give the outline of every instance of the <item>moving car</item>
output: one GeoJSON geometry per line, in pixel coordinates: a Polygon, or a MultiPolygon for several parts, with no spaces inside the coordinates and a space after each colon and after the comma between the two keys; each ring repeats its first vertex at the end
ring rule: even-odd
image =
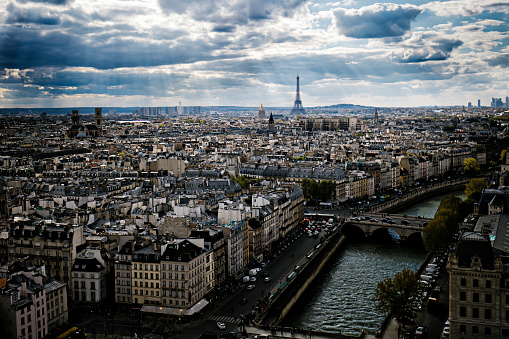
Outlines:
{"type": "Polygon", "coordinates": [[[251,290],[255,288],[256,286],[252,284],[251,284],[247,286],[247,290],[251,290]]]}
{"type": "Polygon", "coordinates": [[[226,326],[224,322],[217,322],[217,327],[222,330],[226,329],[226,326]]]}

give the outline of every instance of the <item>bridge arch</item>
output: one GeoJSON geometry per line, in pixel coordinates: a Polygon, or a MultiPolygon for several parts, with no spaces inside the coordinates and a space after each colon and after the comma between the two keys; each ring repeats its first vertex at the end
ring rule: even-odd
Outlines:
{"type": "Polygon", "coordinates": [[[361,239],[367,238],[365,232],[362,228],[357,225],[353,223],[345,223],[342,228],[342,232],[350,238],[361,239]]]}
{"type": "Polygon", "coordinates": [[[381,227],[371,228],[371,233],[370,235],[371,239],[375,240],[378,238],[385,239],[392,238],[393,240],[398,242],[401,241],[401,237],[398,232],[395,231],[389,227],[383,226],[379,226],[381,227]]]}
{"type": "Polygon", "coordinates": [[[420,245],[418,246],[423,246],[423,241],[422,232],[416,231],[407,236],[405,240],[408,243],[414,243],[420,245]]]}

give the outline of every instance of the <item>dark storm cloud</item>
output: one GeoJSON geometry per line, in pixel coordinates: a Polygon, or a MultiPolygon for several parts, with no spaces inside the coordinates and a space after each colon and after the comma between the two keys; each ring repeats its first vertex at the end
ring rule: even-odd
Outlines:
{"type": "Polygon", "coordinates": [[[488,60],[488,64],[491,66],[500,66],[504,68],[508,68],[509,66],[509,54],[501,54],[497,56],[488,60]]]}
{"type": "Polygon", "coordinates": [[[47,9],[43,8],[24,8],[16,6],[12,3],[9,3],[6,8],[7,12],[9,13],[7,19],[7,23],[12,24],[29,24],[52,25],[57,25],[61,23],[61,20],[58,14],[54,13],[47,9]]]}
{"type": "Polygon", "coordinates": [[[43,3],[55,5],[65,5],[75,0],[18,0],[18,2],[25,3],[43,3]]]}
{"type": "Polygon", "coordinates": [[[237,26],[231,25],[215,25],[212,30],[213,32],[226,33],[230,33],[235,31],[236,27],[237,26]]]}
{"type": "Polygon", "coordinates": [[[451,39],[435,36],[423,35],[421,38],[414,42],[413,46],[404,47],[403,51],[396,51],[391,54],[391,59],[397,62],[404,63],[417,63],[431,61],[437,61],[446,60],[450,57],[453,50],[463,45],[463,41],[456,39],[451,39]]]}
{"type": "Polygon", "coordinates": [[[408,5],[377,4],[372,6],[364,7],[358,10],[349,10],[342,8],[333,10],[336,26],[341,34],[348,37],[363,39],[364,38],[381,38],[402,36],[411,30],[410,23],[423,11],[416,6],[408,5]]]}
{"type": "Polygon", "coordinates": [[[226,23],[232,25],[245,25],[252,21],[257,21],[271,19],[276,19],[279,17],[292,17],[298,9],[306,3],[306,0],[238,0],[234,1],[230,0],[211,0],[207,1],[197,0],[190,0],[182,2],[171,0],[159,0],[160,7],[168,12],[181,14],[186,13],[190,15],[193,19],[201,21],[208,21],[218,23],[226,23]]]}
{"type": "MultiPolygon", "coordinates": [[[[0,63],[3,67],[20,69],[37,67],[56,66],[75,66],[92,67],[100,69],[108,69],[122,67],[153,66],[187,63],[213,59],[211,52],[222,48],[226,42],[207,42],[206,37],[196,40],[188,40],[184,39],[164,41],[153,39],[139,39],[136,35],[132,37],[105,33],[108,38],[94,40],[86,35],[70,34],[65,31],[45,31],[12,26],[5,32],[0,32],[0,43],[2,47],[0,51],[0,63]]],[[[226,53],[222,53],[219,57],[230,58],[226,53]]]]}

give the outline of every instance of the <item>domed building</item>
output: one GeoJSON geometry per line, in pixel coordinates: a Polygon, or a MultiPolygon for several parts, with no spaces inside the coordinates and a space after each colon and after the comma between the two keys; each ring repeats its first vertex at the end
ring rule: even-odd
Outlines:
{"type": "Polygon", "coordinates": [[[258,113],[258,118],[263,119],[265,119],[265,110],[264,108],[262,103],[258,113]]]}

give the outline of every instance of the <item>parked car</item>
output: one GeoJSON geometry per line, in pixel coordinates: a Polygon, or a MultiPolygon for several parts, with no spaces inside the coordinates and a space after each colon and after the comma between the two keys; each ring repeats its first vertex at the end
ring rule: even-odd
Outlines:
{"type": "Polygon", "coordinates": [[[270,282],[271,280],[272,279],[268,276],[264,278],[264,282],[270,282]]]}
{"type": "Polygon", "coordinates": [[[416,338],[421,338],[421,336],[422,336],[424,332],[424,327],[422,326],[418,326],[416,330],[415,335],[416,338]]]}

